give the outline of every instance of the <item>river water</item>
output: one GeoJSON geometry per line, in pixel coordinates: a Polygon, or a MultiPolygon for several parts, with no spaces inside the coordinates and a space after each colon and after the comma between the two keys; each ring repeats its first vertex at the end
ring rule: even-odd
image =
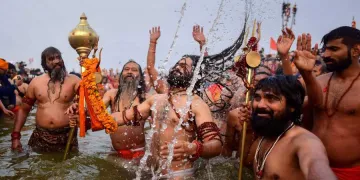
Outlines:
{"type": "MultiPolygon", "coordinates": [[[[0,118],[0,179],[65,179],[114,179],[127,180],[134,179],[137,166],[133,165],[133,162],[126,162],[116,156],[115,152],[112,148],[110,137],[103,131],[92,132],[88,131],[85,138],[79,138],[79,152],[70,154],[68,160],[62,162],[63,153],[50,153],[40,154],[33,152],[28,148],[27,143],[32,132],[35,127],[34,111],[28,118],[23,128],[21,141],[24,149],[21,153],[10,151],[11,139],[10,135],[13,127],[13,121],[9,119],[0,118]]],[[[195,165],[198,169],[195,174],[195,179],[205,180],[214,179],[216,180],[221,179],[237,179],[237,165],[236,160],[220,158],[216,158],[209,161],[198,160],[195,165]]],[[[151,179],[151,175],[146,175],[146,173],[141,173],[145,175],[140,179],[151,179]]],[[[249,171],[245,171],[247,179],[252,179],[249,171]]]]}

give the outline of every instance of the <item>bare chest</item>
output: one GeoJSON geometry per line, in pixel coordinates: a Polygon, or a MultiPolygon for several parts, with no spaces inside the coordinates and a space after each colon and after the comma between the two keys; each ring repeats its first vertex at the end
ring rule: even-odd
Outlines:
{"type": "Polygon", "coordinates": [[[61,85],[60,83],[51,84],[47,85],[39,86],[36,87],[34,92],[37,100],[41,103],[48,103],[48,102],[52,103],[56,101],[56,102],[63,103],[70,103],[74,98],[76,94],[75,89],[75,84],[71,84],[65,82],[65,83],[61,85]]]}
{"type": "Polygon", "coordinates": [[[140,99],[137,97],[135,97],[132,99],[125,100],[120,98],[117,101],[115,98],[115,93],[111,98],[111,111],[114,112],[121,112],[126,109],[130,109],[129,108],[134,106],[140,104],[140,99]]]}
{"type": "Polygon", "coordinates": [[[323,95],[324,103],[322,109],[327,115],[330,118],[336,114],[340,113],[345,116],[356,117],[360,118],[360,100],[359,102],[360,94],[360,81],[358,80],[353,83],[351,81],[341,82],[332,80],[330,84],[323,85],[323,95]]]}
{"type": "Polygon", "coordinates": [[[302,173],[295,153],[288,141],[282,141],[284,142],[279,142],[275,145],[273,149],[271,149],[273,142],[266,142],[261,145],[258,150],[258,156],[255,155],[253,164],[254,172],[258,180],[259,179],[305,179],[302,173]]]}

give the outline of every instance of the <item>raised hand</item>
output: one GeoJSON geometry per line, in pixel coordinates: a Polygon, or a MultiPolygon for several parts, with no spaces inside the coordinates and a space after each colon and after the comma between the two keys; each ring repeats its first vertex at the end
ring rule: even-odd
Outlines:
{"type": "Polygon", "coordinates": [[[303,71],[312,72],[314,66],[316,61],[316,56],[318,49],[318,45],[317,43],[312,51],[311,44],[311,35],[309,34],[303,34],[300,36],[298,36],[297,43],[297,49],[295,52],[295,57],[294,62],[299,71],[303,71]]]}
{"type": "Polygon", "coordinates": [[[293,33],[291,29],[287,28],[286,27],[286,31],[284,30],[282,30],[282,35],[279,36],[277,42],[277,50],[279,54],[281,57],[285,57],[287,56],[292,45],[295,39],[295,35],[293,33]]]}
{"type": "Polygon", "coordinates": [[[161,35],[160,26],[156,27],[153,27],[150,31],[149,29],[150,37],[150,41],[153,42],[157,42],[157,41],[161,35]]]}
{"type": "Polygon", "coordinates": [[[203,27],[199,28],[201,27],[199,25],[195,25],[194,27],[193,25],[193,30],[192,34],[195,41],[197,41],[200,45],[204,45],[206,41],[203,31],[203,27]]]}

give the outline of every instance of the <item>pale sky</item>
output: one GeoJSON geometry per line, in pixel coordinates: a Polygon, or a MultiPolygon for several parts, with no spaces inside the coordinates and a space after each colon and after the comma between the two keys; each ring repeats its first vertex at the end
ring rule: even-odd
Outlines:
{"type": "MultiPolygon", "coordinates": [[[[92,0],[64,0],[60,1],[48,0],[0,0],[0,57],[12,62],[21,61],[28,62],[28,58],[34,58],[34,62],[28,67],[41,67],[41,52],[49,46],[54,46],[62,52],[68,70],[79,69],[76,58],[77,54],[70,46],[68,40],[68,34],[79,22],[79,17],[83,12],[87,15],[89,24],[100,36],[99,47],[104,47],[101,68],[121,68],[128,59],[133,59],[145,66],[149,40],[149,29],[153,26],[161,26],[162,33],[158,43],[156,54],[157,66],[167,57],[181,15],[180,12],[185,0],[131,0],[127,1],[113,0],[96,1],[92,0]]],[[[294,30],[296,34],[304,32],[312,34],[314,41],[319,42],[324,34],[337,27],[345,25],[350,26],[353,15],[358,21],[358,28],[360,24],[360,0],[289,0],[290,3],[297,3],[298,11],[294,30]]],[[[192,26],[196,24],[204,26],[206,36],[211,27],[217,13],[221,0],[187,0],[186,9],[180,27],[177,40],[166,67],[170,67],[184,54],[200,54],[198,45],[192,38],[192,26]]],[[[243,25],[245,0],[224,0],[224,9],[220,12],[221,16],[214,32],[208,36],[209,54],[217,53],[231,45],[240,33],[243,25]]],[[[260,44],[269,53],[269,43],[270,37],[277,39],[281,29],[281,8],[282,0],[251,0],[254,4],[252,10],[252,18],[262,21],[262,38],[260,44]]]]}

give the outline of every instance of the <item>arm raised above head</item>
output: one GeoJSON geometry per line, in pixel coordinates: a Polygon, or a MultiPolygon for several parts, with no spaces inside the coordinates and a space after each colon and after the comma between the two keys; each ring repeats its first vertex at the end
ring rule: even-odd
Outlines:
{"type": "Polygon", "coordinates": [[[166,84],[162,79],[158,78],[159,76],[159,74],[155,67],[155,61],[156,47],[157,41],[159,38],[161,34],[160,27],[153,27],[152,30],[149,31],[150,35],[150,43],[147,58],[147,71],[150,77],[151,84],[153,85],[156,91],[156,92],[160,94],[168,92],[166,84]]]}

